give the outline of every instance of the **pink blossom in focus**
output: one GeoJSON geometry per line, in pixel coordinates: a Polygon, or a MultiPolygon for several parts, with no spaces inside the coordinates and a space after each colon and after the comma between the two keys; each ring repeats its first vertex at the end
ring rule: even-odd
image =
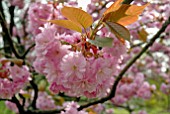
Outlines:
{"type": "Polygon", "coordinates": [[[64,76],[67,77],[76,77],[81,79],[82,77],[83,79],[83,72],[84,74],[86,70],[85,66],[86,68],[86,61],[84,57],[81,53],[77,52],[70,52],[70,53],[64,56],[61,63],[61,71],[62,71],[64,76]]]}

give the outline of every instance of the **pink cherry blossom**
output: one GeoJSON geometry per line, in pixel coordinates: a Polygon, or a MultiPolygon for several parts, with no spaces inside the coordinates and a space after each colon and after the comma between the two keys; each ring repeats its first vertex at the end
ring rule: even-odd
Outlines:
{"type": "Polygon", "coordinates": [[[9,0],[12,6],[18,6],[20,9],[24,7],[24,0],[9,0]]]}
{"type": "Polygon", "coordinates": [[[24,88],[24,87],[29,80],[28,78],[30,77],[30,73],[29,73],[27,68],[25,67],[21,67],[23,68],[18,67],[17,65],[11,66],[7,64],[6,67],[8,70],[9,68],[9,72],[10,74],[8,78],[0,78],[0,94],[1,98],[11,98],[14,94],[18,93],[20,89],[24,88]]]}
{"type": "Polygon", "coordinates": [[[65,108],[65,112],[63,111],[62,110],[61,114],[88,114],[88,112],[83,111],[79,111],[76,109],[80,107],[79,106],[76,102],[71,101],[73,102],[69,102],[64,104],[65,108]]]}
{"type": "Polygon", "coordinates": [[[170,95],[170,84],[168,84],[162,83],[161,86],[161,88],[160,88],[163,93],[168,95],[169,93],[170,95]]]}
{"type": "Polygon", "coordinates": [[[85,73],[86,69],[86,60],[82,54],[78,52],[70,52],[70,53],[64,56],[61,63],[61,71],[62,71],[64,76],[67,77],[69,77],[72,78],[70,77],[81,78],[79,79],[83,78],[83,74],[85,73]]]}
{"type": "Polygon", "coordinates": [[[37,108],[41,109],[42,110],[49,110],[56,109],[57,108],[54,101],[51,96],[46,93],[47,92],[39,92],[37,102],[36,104],[37,108]]]}
{"type": "Polygon", "coordinates": [[[47,20],[51,18],[53,13],[53,9],[52,5],[48,4],[43,4],[39,2],[35,3],[34,3],[30,5],[28,12],[28,19],[29,21],[28,28],[27,28],[29,32],[30,32],[34,35],[36,35],[41,32],[39,28],[39,27],[43,27],[45,23],[45,22],[39,19],[43,19],[47,20]]]}
{"type": "Polygon", "coordinates": [[[151,95],[151,90],[150,86],[148,82],[144,82],[143,84],[137,92],[137,96],[138,96],[145,99],[149,99],[150,98],[152,94],[151,95]]]}

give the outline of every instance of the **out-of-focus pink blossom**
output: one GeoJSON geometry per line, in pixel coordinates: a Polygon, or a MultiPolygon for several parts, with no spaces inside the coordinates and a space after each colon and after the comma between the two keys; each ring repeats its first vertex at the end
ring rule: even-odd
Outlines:
{"type": "Polygon", "coordinates": [[[63,111],[59,114],[88,114],[88,112],[86,112],[82,110],[83,111],[79,111],[76,109],[80,107],[79,106],[76,102],[71,101],[73,102],[69,102],[64,104],[65,108],[65,111],[63,111]]]}
{"type": "Polygon", "coordinates": [[[10,73],[8,77],[4,78],[1,77],[0,80],[0,94],[1,98],[11,98],[14,94],[18,93],[20,89],[22,89],[29,80],[27,79],[30,77],[30,73],[29,73],[27,68],[25,67],[18,67],[17,65],[11,66],[7,64],[6,67],[6,69],[9,69],[9,73],[10,73]]]}
{"type": "Polygon", "coordinates": [[[36,35],[41,32],[39,28],[39,27],[43,27],[46,22],[42,21],[41,19],[47,20],[52,18],[53,12],[53,6],[49,4],[43,4],[39,2],[35,3],[32,3],[29,8],[28,13],[28,18],[29,22],[28,24],[28,28],[27,28],[29,32],[30,32],[34,35],[36,35]]]}
{"type": "Polygon", "coordinates": [[[24,0],[9,0],[12,6],[18,6],[21,10],[24,6],[24,0]]]}
{"type": "Polygon", "coordinates": [[[36,105],[38,109],[45,110],[50,110],[58,108],[57,107],[55,104],[55,103],[51,96],[49,95],[45,92],[39,92],[36,105]]]}
{"type": "Polygon", "coordinates": [[[149,83],[148,82],[144,82],[143,84],[137,92],[137,96],[138,96],[145,99],[149,99],[150,98],[152,94],[151,91],[151,87],[149,83]]]}
{"type": "Polygon", "coordinates": [[[168,95],[169,93],[170,95],[170,84],[168,84],[162,83],[161,86],[161,88],[160,88],[163,93],[168,95]]]}

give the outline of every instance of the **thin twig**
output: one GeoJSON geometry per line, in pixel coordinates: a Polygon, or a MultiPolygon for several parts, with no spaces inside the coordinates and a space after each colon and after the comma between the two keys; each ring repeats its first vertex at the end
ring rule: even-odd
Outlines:
{"type": "Polygon", "coordinates": [[[21,57],[21,59],[25,59],[26,56],[29,52],[35,45],[35,43],[31,45],[25,52],[21,57]]]}
{"type": "Polygon", "coordinates": [[[20,56],[16,50],[15,48],[12,40],[11,35],[7,27],[7,24],[3,16],[2,11],[0,11],[0,19],[1,21],[0,22],[4,33],[3,38],[4,42],[6,42],[9,46],[10,44],[10,49],[6,50],[8,51],[12,50],[12,51],[17,58],[20,58],[20,56]]]}

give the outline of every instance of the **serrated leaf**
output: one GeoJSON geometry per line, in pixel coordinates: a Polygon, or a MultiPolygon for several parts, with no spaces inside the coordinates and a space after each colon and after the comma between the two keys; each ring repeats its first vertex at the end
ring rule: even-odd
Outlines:
{"type": "Polygon", "coordinates": [[[146,42],[148,34],[143,27],[138,33],[139,37],[142,41],[146,42]]]}
{"type": "Polygon", "coordinates": [[[69,20],[51,20],[47,21],[57,25],[61,26],[68,29],[76,31],[82,33],[82,28],[80,26],[69,20]]]}
{"type": "Polygon", "coordinates": [[[92,16],[87,13],[84,11],[78,8],[64,6],[61,10],[62,15],[64,16],[69,20],[77,24],[82,26],[82,27],[86,29],[87,28],[91,26],[93,22],[93,20],[92,16]]]}
{"type": "Polygon", "coordinates": [[[137,18],[133,18],[135,17],[131,15],[128,15],[125,13],[126,11],[130,6],[125,4],[126,5],[122,5],[118,10],[111,12],[106,15],[104,20],[106,21],[115,22],[120,24],[124,26],[128,25],[129,24],[134,23],[136,20],[137,22],[138,16],[134,16],[137,18]]]}
{"type": "Polygon", "coordinates": [[[107,10],[106,8],[106,11],[102,14],[105,15],[111,12],[115,11],[120,8],[120,6],[123,4],[121,3],[125,0],[119,0],[115,1],[107,10]]]}
{"type": "Polygon", "coordinates": [[[129,29],[127,29],[123,26],[118,23],[110,22],[106,21],[108,22],[105,22],[106,26],[112,33],[116,35],[116,37],[119,37],[117,38],[122,39],[122,37],[125,41],[126,40],[130,41],[130,34],[128,30],[129,29]]]}
{"type": "Polygon", "coordinates": [[[118,0],[110,6],[104,13],[103,15],[104,17],[104,21],[106,21],[115,22],[120,24],[124,26],[131,24],[138,20],[138,16],[142,13],[145,7],[149,5],[149,3],[146,4],[142,6],[132,5],[125,4],[121,4],[122,2],[122,0],[118,0]]]}
{"type": "Polygon", "coordinates": [[[132,5],[126,10],[128,11],[124,12],[128,15],[140,15],[143,11],[145,8],[146,7],[151,3],[148,3],[142,6],[132,5]]]}
{"type": "Polygon", "coordinates": [[[115,22],[118,23],[124,26],[131,24],[137,21],[138,20],[138,16],[134,15],[136,16],[126,16],[122,18],[120,18],[120,19],[115,22]]]}
{"type": "Polygon", "coordinates": [[[101,47],[112,47],[113,39],[114,38],[110,38],[106,37],[105,38],[95,37],[95,40],[89,40],[90,43],[96,46],[101,47]]]}

